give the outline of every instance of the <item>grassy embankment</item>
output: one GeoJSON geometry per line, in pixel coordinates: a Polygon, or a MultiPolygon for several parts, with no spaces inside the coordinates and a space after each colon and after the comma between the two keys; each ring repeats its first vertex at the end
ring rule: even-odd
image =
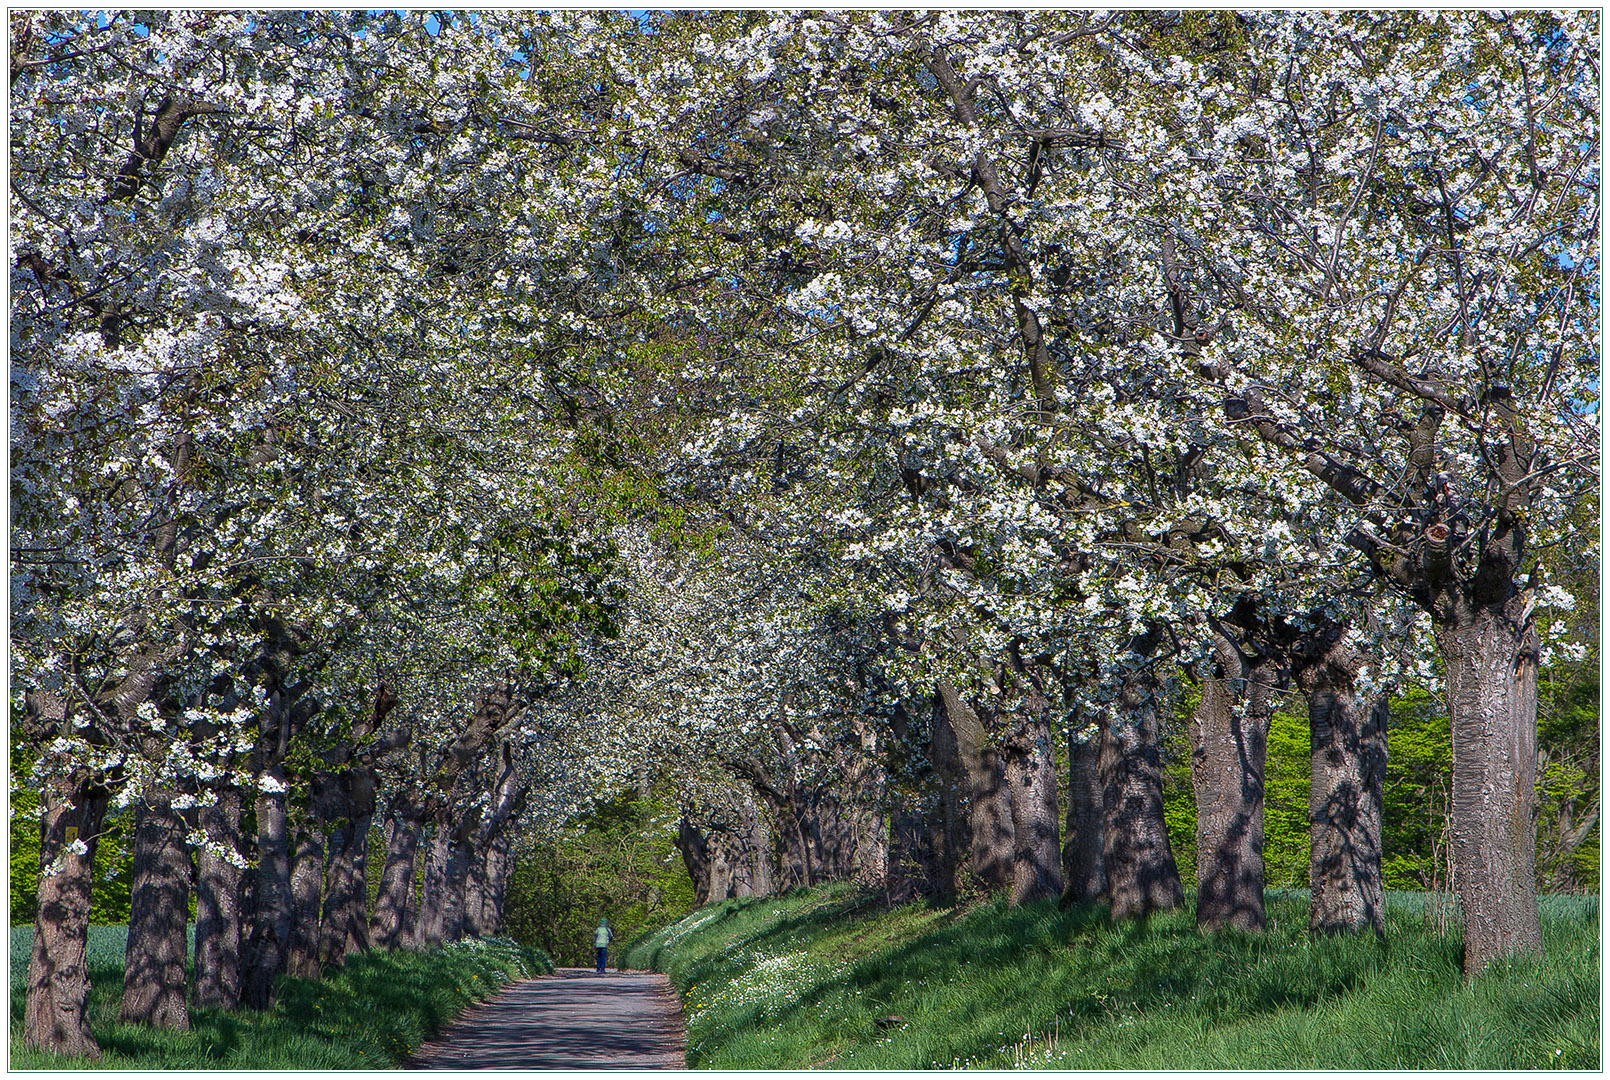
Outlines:
{"type": "Polygon", "coordinates": [[[667,971],[685,997],[690,1067],[725,1069],[1023,1067],[1062,1069],[1436,1069],[1599,1068],[1599,918],[1597,898],[1550,896],[1542,901],[1545,957],[1508,964],[1468,984],[1462,977],[1458,925],[1438,930],[1422,894],[1390,894],[1387,938],[1312,938],[1306,930],[1306,895],[1293,891],[1269,896],[1271,927],[1265,934],[1198,933],[1190,906],[1142,924],[1112,925],[1098,907],[1060,911],[1050,902],[1013,910],[995,902],[964,912],[917,903],[891,909],[842,885],[767,899],[710,905],[628,947],[622,964],[667,971]]]}
{"type": "Polygon", "coordinates": [[[178,1033],[118,1022],[126,926],[91,926],[89,961],[92,988],[88,1004],[89,1025],[103,1052],[100,1061],[90,1062],[24,1050],[21,1045],[24,990],[33,927],[12,927],[10,940],[11,1070],[66,1068],[312,1070],[389,1068],[397,1064],[467,1005],[485,998],[506,982],[552,971],[547,954],[503,940],[459,942],[429,953],[374,952],[358,955],[320,981],[285,979],[275,1006],[263,1013],[191,1010],[191,1031],[178,1033]]]}

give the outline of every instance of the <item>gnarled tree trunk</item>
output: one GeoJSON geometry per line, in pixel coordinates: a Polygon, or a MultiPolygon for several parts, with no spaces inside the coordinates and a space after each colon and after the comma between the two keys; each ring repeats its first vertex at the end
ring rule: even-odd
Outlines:
{"type": "Polygon", "coordinates": [[[710,864],[710,849],[705,833],[694,825],[684,816],[679,823],[676,845],[682,857],[694,890],[696,906],[702,906],[709,902],[711,893],[710,864]]]}
{"type": "Polygon", "coordinates": [[[1192,773],[1197,805],[1197,924],[1204,929],[1263,929],[1267,923],[1264,905],[1264,772],[1276,666],[1262,656],[1246,654],[1226,626],[1214,627],[1214,657],[1201,682],[1201,701],[1191,725],[1192,773]]]}
{"type": "Polygon", "coordinates": [[[24,1004],[23,1043],[28,1048],[74,1057],[98,1058],[101,1050],[89,1030],[85,1010],[90,985],[86,960],[95,852],[110,794],[105,786],[84,772],[51,783],[41,794],[41,840],[37,914],[24,1004]]]}
{"type": "Polygon", "coordinates": [[[1012,880],[1012,865],[1015,853],[1010,788],[1007,784],[1000,756],[990,742],[978,715],[950,683],[940,682],[937,688],[943,722],[948,726],[966,788],[972,875],[984,887],[992,891],[1007,888],[1012,880]]]}
{"type": "MultiPolygon", "coordinates": [[[[286,953],[286,972],[295,977],[317,979],[321,973],[318,954],[320,913],[325,863],[324,835],[310,822],[305,822],[297,831],[292,858],[290,881],[291,913],[291,934],[286,953]]],[[[315,792],[319,783],[315,779],[315,792]]]]}
{"type": "Polygon", "coordinates": [[[274,982],[283,969],[292,931],[290,860],[284,768],[276,763],[265,771],[265,779],[279,790],[262,792],[256,800],[257,842],[258,861],[252,920],[247,949],[247,964],[242,983],[242,1001],[253,1009],[266,1009],[272,1001],[274,982]]]}
{"type": "Polygon", "coordinates": [[[149,788],[135,805],[129,930],[119,1019],[125,1022],[146,1024],[178,1031],[190,1030],[186,998],[186,933],[191,865],[185,846],[186,827],[183,818],[172,806],[172,793],[149,788]]]}
{"type": "Polygon", "coordinates": [[[1319,632],[1295,649],[1294,673],[1308,698],[1311,740],[1310,837],[1311,931],[1353,933],[1368,929],[1384,935],[1384,894],[1381,866],[1383,788],[1387,758],[1388,695],[1379,695],[1373,707],[1366,709],[1356,695],[1357,656],[1340,638],[1340,632],[1319,632]]]}
{"type": "Polygon", "coordinates": [[[288,806],[288,778],[284,763],[290,740],[320,706],[311,697],[290,704],[297,692],[283,690],[275,676],[270,683],[271,689],[254,760],[262,778],[255,803],[257,864],[242,982],[242,1003],[252,1009],[265,1009],[272,1003],[275,980],[285,971],[294,923],[291,882],[291,859],[288,806]]]}
{"type": "Polygon", "coordinates": [[[215,803],[199,811],[199,827],[221,852],[217,853],[205,847],[196,853],[197,882],[193,1003],[196,1008],[234,1010],[240,1005],[242,925],[241,898],[242,868],[239,864],[241,795],[238,789],[228,784],[218,792],[215,803]]]}
{"type": "Polygon", "coordinates": [[[412,940],[407,918],[414,889],[415,867],[421,833],[429,810],[417,800],[417,793],[410,789],[393,797],[385,827],[386,851],[373,919],[372,942],[378,948],[394,949],[412,940]]]}
{"type": "Polygon", "coordinates": [[[1144,918],[1152,913],[1173,909],[1183,901],[1183,890],[1164,821],[1158,731],[1158,684],[1149,659],[1161,642],[1161,633],[1155,629],[1130,643],[1130,668],[1119,688],[1117,707],[1104,719],[1099,765],[1102,787],[1102,857],[1106,895],[1113,919],[1144,918]]]}
{"type": "Polygon", "coordinates": [[[1067,840],[1063,850],[1064,889],[1063,900],[1066,904],[1095,901],[1104,894],[1104,880],[1102,858],[1102,786],[1099,766],[1102,741],[1098,732],[1087,734],[1072,730],[1069,739],[1069,800],[1067,812],[1067,840]]]}
{"type": "Polygon", "coordinates": [[[1474,976],[1503,955],[1541,952],[1542,946],[1535,882],[1535,828],[1534,824],[1538,639],[1529,617],[1530,596],[1523,592],[1502,603],[1478,605],[1460,596],[1449,619],[1437,628],[1439,648],[1445,664],[1453,753],[1450,820],[1453,872],[1462,910],[1465,974],[1474,976]]]}
{"type": "Polygon", "coordinates": [[[414,934],[410,945],[418,950],[438,947],[445,941],[449,859],[451,835],[445,818],[439,815],[433,826],[414,925],[414,934]]]}
{"type": "Polygon", "coordinates": [[[333,763],[346,766],[337,773],[339,802],[330,809],[338,811],[330,837],[323,916],[320,929],[319,955],[322,965],[339,965],[346,956],[369,948],[367,869],[369,835],[375,810],[377,781],[375,758],[407,745],[410,734],[405,730],[375,741],[373,747],[360,744],[376,731],[398,700],[383,681],[377,688],[373,705],[363,722],[354,725],[350,740],[332,755],[333,763]]]}
{"type": "Polygon", "coordinates": [[[1008,741],[1005,768],[1006,780],[1011,789],[1010,802],[1013,814],[1014,852],[1010,901],[1014,906],[1060,895],[1063,887],[1060,841],[1058,836],[1056,771],[1049,724],[1043,709],[1033,719],[1022,724],[1008,741]]]}

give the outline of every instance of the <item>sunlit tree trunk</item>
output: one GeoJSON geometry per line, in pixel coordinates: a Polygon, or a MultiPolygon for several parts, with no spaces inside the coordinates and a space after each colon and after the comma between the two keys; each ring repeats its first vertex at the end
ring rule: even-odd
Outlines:
{"type": "Polygon", "coordinates": [[[1356,694],[1356,678],[1360,658],[1340,639],[1339,628],[1327,628],[1302,640],[1294,650],[1294,672],[1308,699],[1311,743],[1310,828],[1310,929],[1316,932],[1354,933],[1368,929],[1384,935],[1384,895],[1381,864],[1383,788],[1387,761],[1388,696],[1382,693],[1368,709],[1356,694]]]}
{"type": "Polygon", "coordinates": [[[1057,800],[1057,778],[1049,722],[1043,709],[1018,729],[1008,741],[1005,769],[1013,817],[1014,851],[1010,900],[1014,905],[1059,896],[1063,888],[1057,800]]]}
{"type": "Polygon", "coordinates": [[[445,923],[448,883],[447,884],[451,837],[445,819],[439,815],[433,827],[418,903],[411,946],[417,949],[428,949],[440,946],[445,940],[445,923]]]}
{"type": "Polygon", "coordinates": [[[1107,899],[1114,919],[1143,918],[1153,913],[1170,910],[1183,902],[1183,891],[1164,820],[1158,730],[1159,685],[1149,659],[1162,641],[1156,629],[1130,642],[1130,670],[1120,684],[1117,702],[1103,724],[1099,767],[1102,785],[1102,859],[1107,899]]]}
{"type": "Polygon", "coordinates": [[[1011,795],[1000,756],[990,741],[977,714],[952,684],[941,682],[936,689],[942,704],[941,715],[950,732],[966,787],[971,874],[980,885],[991,891],[1008,888],[1012,878],[1012,864],[1015,855],[1011,795]]]}
{"type": "MultiPolygon", "coordinates": [[[[247,948],[247,966],[242,982],[243,1002],[253,1009],[266,1009],[272,1000],[274,981],[283,970],[292,928],[289,840],[285,791],[261,793],[256,800],[257,842],[258,861],[252,923],[247,948]]],[[[276,764],[266,771],[265,779],[277,785],[284,785],[284,768],[276,764]]]]}
{"type": "Polygon", "coordinates": [[[306,822],[297,830],[292,857],[290,881],[291,915],[291,935],[286,954],[286,972],[295,977],[317,979],[321,972],[318,953],[319,925],[325,864],[325,847],[323,833],[310,822],[306,822]]]}
{"type": "Polygon", "coordinates": [[[28,1048],[73,1057],[98,1058],[101,1050],[89,1030],[85,1009],[90,985],[86,960],[95,852],[109,798],[109,791],[87,774],[81,773],[52,782],[41,793],[41,839],[37,913],[28,971],[23,1017],[23,1044],[28,1048]]]}
{"type": "Polygon", "coordinates": [[[1235,630],[1216,624],[1213,637],[1214,654],[1201,680],[1201,701],[1191,724],[1192,774],[1197,806],[1197,924],[1204,929],[1236,928],[1253,931],[1267,926],[1264,905],[1264,773],[1276,670],[1272,661],[1246,651],[1235,630]]]}
{"type": "Polygon", "coordinates": [[[1474,975],[1505,955],[1541,952],[1542,944],[1535,881],[1535,785],[1538,640],[1526,610],[1532,598],[1524,593],[1484,607],[1461,601],[1454,616],[1438,629],[1438,642],[1446,666],[1447,696],[1452,729],[1453,779],[1450,807],[1453,871],[1463,917],[1466,975],[1474,975]]]}
{"type": "Polygon", "coordinates": [[[706,835],[684,816],[679,824],[676,845],[682,857],[694,890],[696,905],[701,906],[709,902],[711,894],[710,853],[706,835]]]}

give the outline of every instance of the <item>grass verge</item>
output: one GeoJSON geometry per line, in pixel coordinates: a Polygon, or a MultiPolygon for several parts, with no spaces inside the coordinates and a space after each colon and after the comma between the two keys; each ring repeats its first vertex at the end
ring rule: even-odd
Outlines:
{"type": "Polygon", "coordinates": [[[683,994],[688,1022],[688,1066],[721,1069],[918,1069],[954,1067],[1080,1069],[1599,1069],[1600,1062],[1599,918],[1597,898],[1547,896],[1542,904],[1545,954],[1504,965],[1469,983],[1462,978],[1460,932],[1437,927],[1417,893],[1389,896],[1387,939],[1310,936],[1305,892],[1270,894],[1271,929],[1261,934],[1198,932],[1190,906],[1143,923],[1112,924],[1095,905],[1060,911],[1050,902],[1012,909],[997,901],[965,912],[917,903],[891,909],[843,884],[759,900],[731,900],[702,909],[627,948],[623,964],[666,971],[683,994]]]}
{"type": "Polygon", "coordinates": [[[92,985],[88,1003],[89,1027],[102,1048],[102,1058],[93,1062],[25,1050],[21,1044],[25,978],[32,927],[11,928],[11,1070],[75,1068],[309,1070],[391,1068],[397,1064],[468,1005],[485,998],[509,981],[552,972],[547,954],[503,939],[457,942],[431,952],[373,952],[356,955],[322,980],[284,979],[275,1006],[262,1013],[191,1009],[191,1030],[181,1034],[118,1021],[126,926],[91,927],[89,962],[92,985]]]}

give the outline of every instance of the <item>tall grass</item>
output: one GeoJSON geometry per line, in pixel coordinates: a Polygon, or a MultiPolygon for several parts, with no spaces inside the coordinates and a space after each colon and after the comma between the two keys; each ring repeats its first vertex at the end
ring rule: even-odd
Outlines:
{"type": "Polygon", "coordinates": [[[369,1069],[394,1067],[470,1003],[483,999],[510,981],[553,971],[547,954],[503,940],[457,942],[428,953],[373,952],[357,955],[322,980],[283,979],[275,1006],[263,1013],[191,1010],[191,1031],[181,1034],[118,1021],[127,927],[91,926],[88,960],[92,984],[87,1013],[91,1030],[104,1052],[97,1063],[25,1050],[21,1046],[24,993],[32,926],[11,927],[11,1070],[95,1067],[117,1069],[369,1069]]]}
{"type": "Polygon", "coordinates": [[[1311,937],[1306,928],[1306,894],[1297,890],[1270,894],[1268,932],[1203,934],[1196,929],[1190,906],[1144,923],[1113,924],[1093,905],[1060,912],[1052,902],[1011,909],[998,902],[964,912],[916,903],[890,910],[842,885],[768,899],[714,904],[627,948],[624,963],[666,970],[685,996],[690,1066],[723,1069],[1018,1067],[1064,1069],[1347,1069],[1600,1067],[1597,898],[1544,898],[1544,957],[1506,963],[1471,983],[1462,978],[1458,922],[1436,917],[1447,906],[1410,893],[1390,897],[1387,938],[1311,937]]]}

